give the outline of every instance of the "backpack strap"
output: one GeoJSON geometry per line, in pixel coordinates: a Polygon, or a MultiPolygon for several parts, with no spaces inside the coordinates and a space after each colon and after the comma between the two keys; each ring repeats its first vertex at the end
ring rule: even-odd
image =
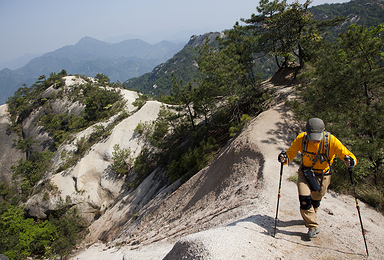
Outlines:
{"type": "Polygon", "coordinates": [[[313,167],[316,163],[320,156],[320,160],[322,161],[322,157],[324,156],[321,155],[321,151],[323,147],[324,135],[323,138],[320,142],[319,147],[318,153],[317,151],[316,156],[312,163],[312,169],[313,167]]]}
{"type": "MultiPolygon", "coordinates": [[[[320,146],[319,152],[322,164],[324,162],[324,160],[328,162],[329,167],[329,171],[331,171],[331,166],[329,153],[331,134],[328,132],[324,132],[323,138],[322,140],[323,144],[321,148],[320,146]],[[320,151],[322,148],[322,153],[320,154],[321,151],[320,151]]],[[[325,173],[324,174],[324,170],[322,173],[321,183],[320,181],[320,188],[322,185],[323,181],[325,173]]]]}
{"type": "MultiPolygon", "coordinates": [[[[308,154],[315,155],[317,154],[313,152],[309,152],[308,149],[309,140],[308,139],[307,133],[305,133],[302,139],[302,154],[304,158],[304,154],[308,154]]],[[[303,164],[302,161],[301,164],[303,164]]]]}
{"type": "Polygon", "coordinates": [[[330,168],[331,166],[330,162],[331,160],[330,154],[330,150],[331,134],[329,132],[325,132],[325,140],[323,150],[323,154],[325,161],[327,161],[329,165],[330,168]]]}

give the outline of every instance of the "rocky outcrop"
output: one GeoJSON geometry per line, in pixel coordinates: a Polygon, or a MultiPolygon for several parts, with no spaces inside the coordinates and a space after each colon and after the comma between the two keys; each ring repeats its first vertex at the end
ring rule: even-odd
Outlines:
{"type": "Polygon", "coordinates": [[[207,37],[210,41],[210,42],[214,42],[217,36],[224,37],[224,32],[209,32],[211,33],[207,33],[200,35],[195,35],[191,36],[189,42],[187,43],[185,47],[192,47],[194,48],[205,45],[204,44],[207,37]]]}
{"type": "MultiPolygon", "coordinates": [[[[33,151],[44,151],[50,148],[50,144],[52,143],[52,137],[49,133],[45,131],[43,126],[39,122],[40,117],[45,116],[48,110],[50,113],[59,114],[73,114],[77,116],[84,110],[84,106],[78,102],[73,102],[65,96],[61,98],[55,98],[49,99],[48,103],[36,110],[31,113],[28,118],[25,119],[22,124],[23,137],[26,138],[31,137],[35,140],[39,141],[39,143],[33,147],[33,151]]],[[[86,83],[84,79],[72,76],[64,77],[65,83],[64,88],[70,88],[74,85],[84,84],[86,83]]],[[[42,98],[46,98],[50,97],[55,96],[61,91],[63,91],[62,88],[57,88],[53,85],[47,89],[41,94],[42,98]]]]}
{"type": "MultiPolygon", "coordinates": [[[[88,244],[99,240],[108,241],[116,240],[120,243],[132,245],[144,245],[167,238],[178,237],[228,223],[227,220],[239,214],[238,208],[249,206],[251,198],[258,196],[261,186],[261,171],[263,167],[263,158],[251,144],[245,140],[240,141],[236,139],[229,143],[212,163],[181,186],[177,183],[159,191],[155,197],[147,202],[142,208],[137,207],[136,211],[132,211],[132,203],[128,203],[132,194],[124,198],[112,208],[101,218],[94,222],[89,228],[90,233],[87,239],[88,244]],[[135,213],[136,220],[132,218],[132,213],[135,213]],[[245,170],[250,174],[242,174],[245,170]]],[[[141,191],[146,189],[147,184],[143,183],[137,190],[141,191]]]]}
{"type": "Polygon", "coordinates": [[[188,237],[181,239],[177,241],[173,248],[163,259],[166,260],[187,259],[185,260],[206,259],[212,259],[212,257],[210,253],[202,241],[196,240],[192,240],[188,237]]]}
{"type": "MultiPolygon", "coordinates": [[[[61,166],[64,161],[63,154],[70,154],[76,151],[77,148],[76,143],[83,138],[87,139],[95,130],[94,126],[88,128],[75,135],[71,143],[64,143],[59,147],[54,156],[52,170],[48,171],[44,179],[39,183],[35,189],[35,194],[27,202],[25,206],[25,211],[31,216],[43,219],[52,212],[56,210],[65,203],[69,206],[74,206],[79,209],[80,214],[90,222],[98,218],[110,207],[116,203],[117,198],[121,197],[129,191],[126,180],[127,176],[118,176],[115,172],[111,170],[112,158],[112,154],[114,145],[119,144],[121,149],[129,149],[134,158],[139,154],[142,148],[148,144],[144,141],[134,134],[134,130],[140,121],[150,121],[156,119],[158,113],[162,104],[158,102],[152,101],[147,102],[138,112],[132,103],[138,96],[137,92],[122,90],[122,94],[127,101],[126,106],[126,111],[132,115],[116,125],[108,138],[92,146],[88,153],[74,166],[57,173],[54,172],[61,166]]],[[[29,134],[35,133],[34,138],[45,135],[43,131],[38,131],[39,127],[33,123],[38,117],[37,115],[31,117],[26,124],[29,134]]],[[[75,113],[79,110],[79,106],[69,106],[64,99],[60,105],[58,100],[51,106],[56,108],[57,112],[69,111],[75,113]]],[[[105,129],[116,120],[118,115],[96,125],[105,129]]],[[[165,185],[156,179],[156,185],[151,182],[150,186],[165,185]]],[[[67,84],[73,83],[71,77],[66,77],[67,84]]],[[[54,91],[53,89],[47,89],[46,93],[54,91]]]]}
{"type": "Polygon", "coordinates": [[[9,258],[2,254],[0,254],[0,260],[9,260],[9,258]]]}
{"type": "Polygon", "coordinates": [[[17,161],[21,159],[25,159],[25,154],[19,150],[15,149],[15,145],[13,141],[18,139],[17,134],[13,132],[8,132],[7,128],[11,123],[9,115],[7,111],[7,105],[0,105],[0,141],[1,145],[0,154],[0,163],[1,167],[0,176],[0,182],[4,181],[9,185],[11,184],[12,176],[11,166],[17,163],[17,161]]]}

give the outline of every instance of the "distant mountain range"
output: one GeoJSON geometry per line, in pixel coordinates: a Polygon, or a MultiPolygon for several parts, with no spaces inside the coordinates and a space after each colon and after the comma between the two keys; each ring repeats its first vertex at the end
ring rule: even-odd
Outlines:
{"type": "MultiPolygon", "coordinates": [[[[123,82],[127,88],[134,89],[144,93],[150,93],[156,95],[165,95],[170,93],[172,89],[171,76],[172,72],[180,80],[186,82],[191,81],[197,72],[195,59],[196,51],[192,45],[209,35],[213,35],[217,33],[208,33],[199,39],[192,35],[189,44],[164,41],[154,44],[137,39],[124,40],[117,43],[109,43],[84,36],[77,44],[66,46],[57,50],[32,59],[29,63],[22,67],[14,70],[8,68],[0,71],[0,105],[5,103],[22,84],[31,85],[42,75],[48,76],[53,72],[59,73],[63,68],[70,74],[76,74],[94,77],[98,72],[109,76],[112,82],[118,81],[123,82]]],[[[384,21],[384,0],[353,0],[347,3],[339,4],[325,4],[309,8],[316,19],[321,20],[341,16],[348,17],[349,21],[329,33],[328,37],[333,40],[352,23],[363,24],[367,26],[376,26],[384,21]]],[[[276,70],[271,60],[259,60],[257,70],[263,80],[276,70]]],[[[132,35],[124,35],[119,38],[111,38],[106,40],[113,42],[132,37],[132,35]]],[[[174,39],[185,37],[185,31],[183,35],[174,35],[174,39]]]]}
{"type": "Polygon", "coordinates": [[[181,42],[187,42],[191,35],[198,35],[202,34],[213,31],[207,27],[198,29],[190,30],[185,30],[175,33],[169,30],[157,30],[152,32],[145,35],[139,35],[125,34],[120,36],[110,37],[102,40],[109,43],[116,43],[121,42],[125,40],[132,39],[136,39],[138,38],[145,41],[149,43],[156,43],[165,40],[178,43],[181,42]]]}
{"type": "Polygon", "coordinates": [[[171,58],[176,53],[184,47],[185,43],[176,43],[168,41],[163,41],[156,44],[150,44],[139,39],[126,40],[118,43],[109,43],[97,40],[90,37],[84,37],[76,44],[63,47],[57,50],[32,59],[23,67],[13,70],[6,68],[0,71],[0,105],[5,103],[10,95],[11,97],[15,91],[25,83],[28,86],[32,85],[42,74],[48,77],[50,73],[55,72],[57,73],[64,69],[69,74],[76,74],[94,77],[98,73],[102,73],[108,76],[112,82],[118,81],[122,82],[130,78],[137,77],[152,70],[157,65],[171,58]]]}
{"type": "Polygon", "coordinates": [[[22,56],[4,63],[0,63],[0,71],[5,68],[7,68],[13,70],[20,68],[25,65],[30,61],[35,58],[40,56],[44,54],[43,53],[35,54],[27,53],[22,56]]]}

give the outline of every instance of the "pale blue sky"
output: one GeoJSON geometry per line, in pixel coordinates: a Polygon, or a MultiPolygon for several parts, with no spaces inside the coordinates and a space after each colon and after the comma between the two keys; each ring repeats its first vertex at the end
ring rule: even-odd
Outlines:
{"type": "MultiPolygon", "coordinates": [[[[0,63],[17,58],[27,53],[44,53],[53,51],[66,45],[73,45],[86,35],[103,41],[108,38],[128,34],[137,35],[150,43],[154,43],[163,39],[158,37],[151,42],[147,35],[155,36],[160,32],[168,36],[184,30],[189,31],[191,35],[204,33],[210,31],[219,31],[231,28],[241,18],[248,18],[256,12],[259,0],[147,0],[37,0],[0,0],[0,63]]],[[[336,3],[349,2],[349,0],[314,0],[311,6],[327,3],[336,3]]],[[[288,4],[294,2],[287,0],[288,4]]],[[[300,0],[301,4],[306,0],[300,0]]]]}

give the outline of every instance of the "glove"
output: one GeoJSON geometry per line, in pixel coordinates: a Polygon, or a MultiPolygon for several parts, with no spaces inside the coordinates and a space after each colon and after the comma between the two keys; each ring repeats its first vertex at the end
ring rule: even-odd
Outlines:
{"type": "Polygon", "coordinates": [[[351,157],[347,155],[344,157],[344,161],[347,168],[351,168],[355,166],[355,160],[351,157]]]}
{"type": "Polygon", "coordinates": [[[284,152],[286,151],[282,151],[278,156],[278,160],[280,163],[284,163],[286,162],[288,157],[286,153],[284,152]]]}

